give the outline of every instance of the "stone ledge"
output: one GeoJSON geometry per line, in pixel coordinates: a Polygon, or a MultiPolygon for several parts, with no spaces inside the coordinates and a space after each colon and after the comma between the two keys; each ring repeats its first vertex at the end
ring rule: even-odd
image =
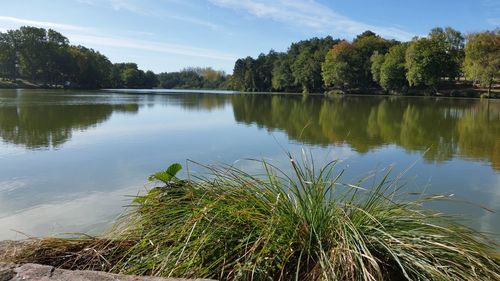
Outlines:
{"type": "Polygon", "coordinates": [[[80,281],[214,281],[207,279],[193,279],[171,278],[152,277],[123,275],[95,271],[77,270],[74,271],[70,270],[58,269],[50,266],[35,264],[25,264],[19,265],[8,263],[0,263],[0,281],[80,281]]]}

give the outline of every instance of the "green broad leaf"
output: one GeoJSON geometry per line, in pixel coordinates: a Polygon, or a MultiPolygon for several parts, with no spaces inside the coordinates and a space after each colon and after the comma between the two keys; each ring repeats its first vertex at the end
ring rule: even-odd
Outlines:
{"type": "Polygon", "coordinates": [[[174,179],[176,175],[182,168],[182,167],[179,163],[175,163],[171,165],[164,171],[157,172],[150,176],[148,178],[149,181],[153,181],[158,180],[167,183],[174,179]]]}
{"type": "Polygon", "coordinates": [[[182,170],[182,168],[181,164],[177,163],[173,163],[175,164],[170,165],[165,172],[170,175],[172,176],[170,177],[175,177],[177,173],[181,170],[182,170]]]}

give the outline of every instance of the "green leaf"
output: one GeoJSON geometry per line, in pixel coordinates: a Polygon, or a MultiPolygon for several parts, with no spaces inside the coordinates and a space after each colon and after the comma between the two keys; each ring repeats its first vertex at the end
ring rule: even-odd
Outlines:
{"type": "Polygon", "coordinates": [[[165,172],[170,175],[172,176],[170,177],[175,177],[176,175],[182,168],[181,164],[177,163],[173,163],[175,164],[170,165],[165,172]]]}
{"type": "Polygon", "coordinates": [[[164,171],[162,171],[152,174],[154,175],[149,176],[148,179],[150,181],[158,180],[167,183],[174,179],[176,175],[182,168],[182,167],[179,163],[175,163],[171,165],[164,171]]]}

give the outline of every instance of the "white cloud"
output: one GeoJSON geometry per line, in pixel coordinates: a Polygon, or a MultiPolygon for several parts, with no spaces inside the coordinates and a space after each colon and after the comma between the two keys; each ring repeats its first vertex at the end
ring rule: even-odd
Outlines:
{"type": "MultiPolygon", "coordinates": [[[[112,9],[116,11],[125,11],[133,13],[144,16],[148,16],[163,19],[171,19],[180,21],[209,28],[213,30],[220,30],[223,28],[221,26],[215,23],[198,18],[190,17],[185,15],[173,14],[168,11],[155,9],[147,8],[143,5],[137,4],[133,1],[129,0],[77,0],[81,3],[93,6],[107,7],[112,9]]],[[[172,1],[178,4],[190,4],[187,2],[182,2],[172,1]]]]}
{"type": "Polygon", "coordinates": [[[330,8],[313,0],[213,0],[209,0],[214,4],[221,7],[239,10],[243,10],[255,16],[263,18],[269,18],[286,24],[315,29],[317,31],[353,36],[361,33],[366,30],[371,30],[381,35],[402,40],[406,40],[410,39],[415,35],[396,27],[388,27],[371,25],[356,21],[337,13],[330,8]]]}
{"type": "Polygon", "coordinates": [[[201,20],[201,19],[184,16],[174,15],[167,15],[165,16],[171,19],[182,21],[193,24],[202,26],[207,27],[213,30],[220,30],[221,28],[221,26],[217,24],[207,21],[201,20]]]}
{"type": "Polygon", "coordinates": [[[8,26],[0,26],[0,30],[17,28],[23,25],[28,25],[47,28],[53,28],[64,33],[64,35],[68,37],[72,43],[86,45],[90,47],[99,46],[151,51],[196,57],[206,58],[219,60],[232,61],[236,59],[235,55],[219,52],[214,50],[190,46],[175,44],[164,42],[139,40],[128,38],[123,38],[101,33],[91,28],[86,27],[50,22],[39,21],[10,17],[0,16],[0,22],[6,22],[8,26]]]}
{"type": "Polygon", "coordinates": [[[16,25],[28,25],[46,28],[51,28],[63,30],[74,31],[85,31],[87,32],[92,30],[89,28],[78,26],[51,22],[41,21],[36,21],[27,19],[15,18],[17,17],[0,16],[0,22],[5,22],[16,25]]]}
{"type": "Polygon", "coordinates": [[[228,54],[208,49],[200,48],[189,46],[166,43],[151,41],[128,39],[130,38],[115,38],[106,36],[86,35],[73,35],[69,36],[72,41],[84,44],[122,48],[134,49],[167,53],[190,56],[193,57],[199,57],[212,59],[234,61],[237,57],[234,55],[228,54]]]}

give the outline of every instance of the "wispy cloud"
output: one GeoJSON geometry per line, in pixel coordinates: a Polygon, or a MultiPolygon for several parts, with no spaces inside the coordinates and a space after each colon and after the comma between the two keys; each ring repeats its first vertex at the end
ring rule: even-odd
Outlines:
{"type": "Polygon", "coordinates": [[[207,27],[213,30],[220,30],[221,28],[221,26],[212,22],[207,21],[196,18],[186,16],[174,15],[164,15],[167,17],[171,19],[177,20],[189,23],[194,24],[201,26],[207,27]]]}
{"type": "Polygon", "coordinates": [[[91,28],[84,27],[73,25],[58,23],[42,21],[38,21],[32,20],[13,17],[4,16],[0,16],[0,22],[8,23],[11,25],[28,25],[41,27],[46,28],[52,28],[61,30],[76,31],[81,31],[88,32],[92,30],[91,28]]]}
{"type": "MultiPolygon", "coordinates": [[[[202,19],[179,14],[173,14],[168,11],[149,8],[144,7],[144,5],[139,4],[132,0],[78,0],[79,3],[95,6],[107,7],[112,9],[116,11],[124,11],[134,13],[139,15],[146,16],[155,17],[161,19],[167,19],[176,20],[191,24],[209,28],[213,30],[221,30],[222,28],[220,25],[213,22],[207,21],[202,19]]],[[[190,2],[181,2],[169,0],[178,5],[182,4],[185,5],[190,2]]]]}
{"type": "Polygon", "coordinates": [[[155,41],[140,40],[123,37],[119,37],[108,34],[104,34],[88,27],[41,21],[34,20],[0,16],[0,30],[4,30],[8,28],[17,28],[23,25],[28,25],[47,28],[53,28],[64,33],[70,40],[73,43],[91,46],[92,47],[101,46],[150,51],[165,53],[195,57],[207,58],[211,59],[229,61],[234,61],[238,56],[209,49],[163,42],[155,41]],[[1,22],[7,23],[7,26],[2,26],[1,22]]]}
{"type": "Polygon", "coordinates": [[[119,38],[90,35],[74,35],[70,37],[74,41],[84,44],[88,44],[96,46],[103,46],[151,51],[196,57],[206,58],[220,60],[234,61],[237,56],[216,51],[210,49],[200,48],[189,46],[167,43],[153,41],[137,40],[126,38],[119,38]]]}
{"type": "Polygon", "coordinates": [[[298,26],[315,29],[316,31],[353,36],[361,33],[366,30],[371,30],[381,35],[402,40],[408,40],[415,35],[396,27],[379,26],[367,24],[351,19],[336,12],[330,8],[313,0],[209,0],[214,4],[220,7],[242,10],[261,18],[269,18],[289,25],[298,26]]]}

